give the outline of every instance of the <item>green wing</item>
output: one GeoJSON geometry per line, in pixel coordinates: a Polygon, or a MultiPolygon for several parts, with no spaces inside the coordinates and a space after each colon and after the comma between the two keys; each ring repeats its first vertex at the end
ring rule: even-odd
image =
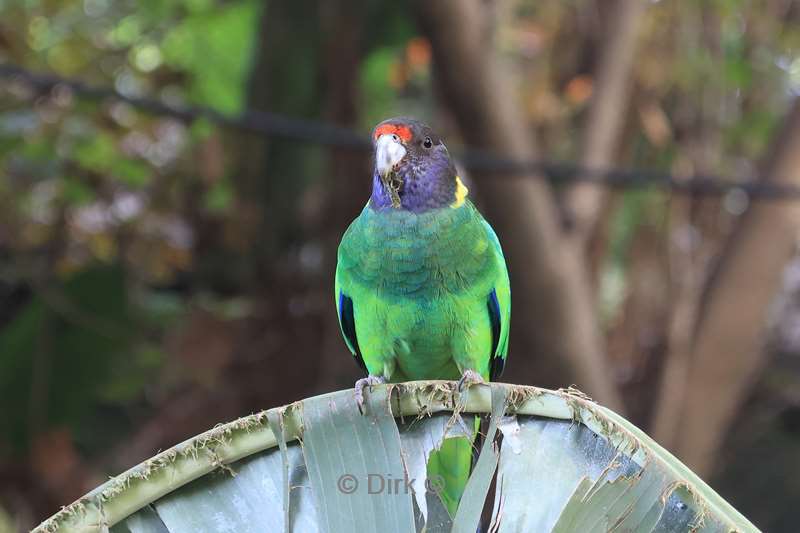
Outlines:
{"type": "MultiPolygon", "coordinates": [[[[360,349],[356,333],[354,310],[353,301],[348,289],[341,286],[340,281],[340,270],[342,266],[342,255],[343,251],[340,246],[338,257],[335,280],[334,295],[338,318],[341,332],[348,348],[364,372],[368,373],[367,367],[360,349]]],[[[351,229],[349,227],[343,238],[343,243],[351,229]]]]}
{"type": "Polygon", "coordinates": [[[511,300],[510,291],[510,284],[505,260],[499,240],[491,225],[484,220],[483,222],[488,235],[497,255],[499,270],[498,278],[494,288],[490,293],[487,300],[487,305],[492,325],[493,347],[490,365],[490,379],[495,380],[502,374],[508,351],[508,339],[510,327],[511,300]]]}

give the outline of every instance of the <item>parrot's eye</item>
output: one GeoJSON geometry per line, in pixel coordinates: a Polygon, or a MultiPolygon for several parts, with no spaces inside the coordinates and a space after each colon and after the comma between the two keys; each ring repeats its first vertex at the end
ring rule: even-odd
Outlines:
{"type": "Polygon", "coordinates": [[[430,137],[426,137],[423,142],[423,146],[427,149],[431,148],[433,144],[431,139],[430,137]]]}

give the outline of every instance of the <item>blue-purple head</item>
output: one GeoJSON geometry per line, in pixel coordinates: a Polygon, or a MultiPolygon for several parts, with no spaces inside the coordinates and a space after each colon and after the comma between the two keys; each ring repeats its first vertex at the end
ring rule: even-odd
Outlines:
{"type": "Polygon", "coordinates": [[[370,204],[373,209],[399,209],[418,212],[449,206],[457,206],[463,203],[467,191],[457,176],[455,167],[443,142],[427,125],[410,118],[401,117],[385,120],[376,126],[372,135],[375,158],[372,195],[370,204]]]}

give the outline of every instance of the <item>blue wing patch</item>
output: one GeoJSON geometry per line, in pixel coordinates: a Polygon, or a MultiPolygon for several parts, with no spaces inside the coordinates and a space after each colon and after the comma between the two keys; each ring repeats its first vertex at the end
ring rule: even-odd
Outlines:
{"type": "Polygon", "coordinates": [[[490,362],[490,379],[493,381],[501,376],[504,368],[505,360],[497,351],[500,339],[501,325],[501,319],[500,308],[495,289],[492,289],[487,300],[487,304],[492,331],[492,346],[490,362]]]}
{"type": "Polygon", "coordinates": [[[364,372],[368,371],[360,350],[357,338],[354,318],[353,303],[352,299],[340,291],[339,296],[339,316],[342,332],[354,355],[357,362],[364,372]]]}

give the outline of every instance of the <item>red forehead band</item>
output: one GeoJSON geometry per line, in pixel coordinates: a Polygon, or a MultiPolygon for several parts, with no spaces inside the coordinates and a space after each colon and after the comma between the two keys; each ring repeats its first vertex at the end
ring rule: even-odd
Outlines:
{"type": "Polygon", "coordinates": [[[403,141],[408,142],[411,140],[412,136],[411,129],[407,126],[391,124],[384,124],[375,129],[374,136],[375,140],[380,136],[386,134],[397,134],[403,141]]]}

